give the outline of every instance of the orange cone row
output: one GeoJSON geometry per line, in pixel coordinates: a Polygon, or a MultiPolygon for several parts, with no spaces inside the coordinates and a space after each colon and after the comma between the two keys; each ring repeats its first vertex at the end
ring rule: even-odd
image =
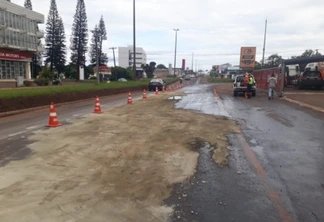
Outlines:
{"type": "MultiPolygon", "coordinates": [[[[56,127],[61,126],[61,125],[58,120],[58,118],[55,107],[54,103],[52,102],[50,105],[50,111],[48,123],[46,126],[49,127],[56,127]]],[[[99,98],[97,95],[95,102],[94,110],[93,113],[97,114],[101,114],[102,112],[99,98]]],[[[130,92],[129,91],[127,102],[127,104],[133,104],[132,96],[130,92]]],[[[143,95],[142,99],[147,99],[147,96],[145,88],[143,91],[143,95]]],[[[171,84],[168,89],[169,91],[173,91],[173,87],[171,84]]],[[[176,89],[180,89],[181,87],[182,86],[178,85],[174,88],[176,89]]],[[[158,95],[159,93],[157,86],[156,89],[155,94],[158,95]]],[[[164,87],[163,88],[163,93],[167,92],[166,91],[164,87]]]]}

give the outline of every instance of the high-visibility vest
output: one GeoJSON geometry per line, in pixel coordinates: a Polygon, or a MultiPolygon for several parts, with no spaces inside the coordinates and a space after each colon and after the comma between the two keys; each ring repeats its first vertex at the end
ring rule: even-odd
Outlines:
{"type": "Polygon", "coordinates": [[[249,80],[249,84],[253,84],[254,82],[252,77],[250,77],[249,80]]]}

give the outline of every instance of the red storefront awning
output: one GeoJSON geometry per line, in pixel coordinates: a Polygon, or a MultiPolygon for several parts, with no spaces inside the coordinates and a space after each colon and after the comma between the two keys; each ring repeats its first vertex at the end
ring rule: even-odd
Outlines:
{"type": "Polygon", "coordinates": [[[18,51],[0,50],[0,60],[4,60],[21,61],[31,61],[32,55],[34,54],[30,53],[22,52],[18,51]]]}

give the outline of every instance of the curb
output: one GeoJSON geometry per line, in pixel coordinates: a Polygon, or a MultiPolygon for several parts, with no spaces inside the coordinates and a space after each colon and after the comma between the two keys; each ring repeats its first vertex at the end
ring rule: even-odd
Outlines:
{"type": "Polygon", "coordinates": [[[282,98],[282,99],[292,103],[296,104],[300,106],[309,108],[314,110],[320,112],[324,113],[324,108],[319,107],[315,106],[302,102],[292,99],[285,97],[282,98]]]}
{"type": "Polygon", "coordinates": [[[217,91],[216,88],[213,89],[214,95],[217,99],[220,99],[219,94],[218,95],[217,91]]]}
{"type": "MultiPolygon", "coordinates": [[[[25,109],[18,110],[16,111],[12,111],[0,113],[0,118],[4,117],[11,116],[19,114],[27,113],[32,111],[41,110],[49,107],[49,105],[45,105],[47,106],[41,106],[25,109]]],[[[70,105],[85,102],[94,100],[94,98],[88,98],[90,99],[77,100],[69,102],[61,103],[55,103],[55,107],[61,107],[65,105],[70,105]]],[[[99,98],[105,98],[110,97],[115,95],[119,95],[124,94],[122,93],[120,94],[118,94],[103,96],[99,98]]],[[[135,92],[137,92],[136,90],[135,92]]]]}

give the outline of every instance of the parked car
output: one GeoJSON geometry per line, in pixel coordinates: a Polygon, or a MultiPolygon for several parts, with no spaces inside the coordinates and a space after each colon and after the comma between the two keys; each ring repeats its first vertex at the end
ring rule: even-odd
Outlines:
{"type": "Polygon", "coordinates": [[[156,90],[157,87],[159,91],[162,91],[164,86],[165,88],[166,86],[166,82],[162,79],[153,79],[149,82],[148,89],[149,91],[153,91],[156,90]]]}
{"type": "MultiPolygon", "coordinates": [[[[238,96],[239,93],[245,93],[247,90],[247,85],[244,81],[244,75],[237,75],[234,80],[233,89],[233,94],[234,96],[238,96]]],[[[252,77],[254,81],[254,83],[252,87],[252,96],[256,96],[256,84],[253,74],[252,77]]]]}
{"type": "Polygon", "coordinates": [[[293,81],[293,84],[297,86],[298,86],[299,89],[308,88],[313,88],[320,89],[322,88],[324,84],[324,80],[323,79],[320,71],[313,71],[307,70],[301,74],[298,78],[297,80],[293,81]]]}
{"type": "Polygon", "coordinates": [[[185,78],[185,80],[191,80],[191,79],[190,75],[186,75],[185,78]]]}
{"type": "Polygon", "coordinates": [[[118,81],[123,82],[127,82],[127,79],[123,78],[119,78],[118,81]]]}

